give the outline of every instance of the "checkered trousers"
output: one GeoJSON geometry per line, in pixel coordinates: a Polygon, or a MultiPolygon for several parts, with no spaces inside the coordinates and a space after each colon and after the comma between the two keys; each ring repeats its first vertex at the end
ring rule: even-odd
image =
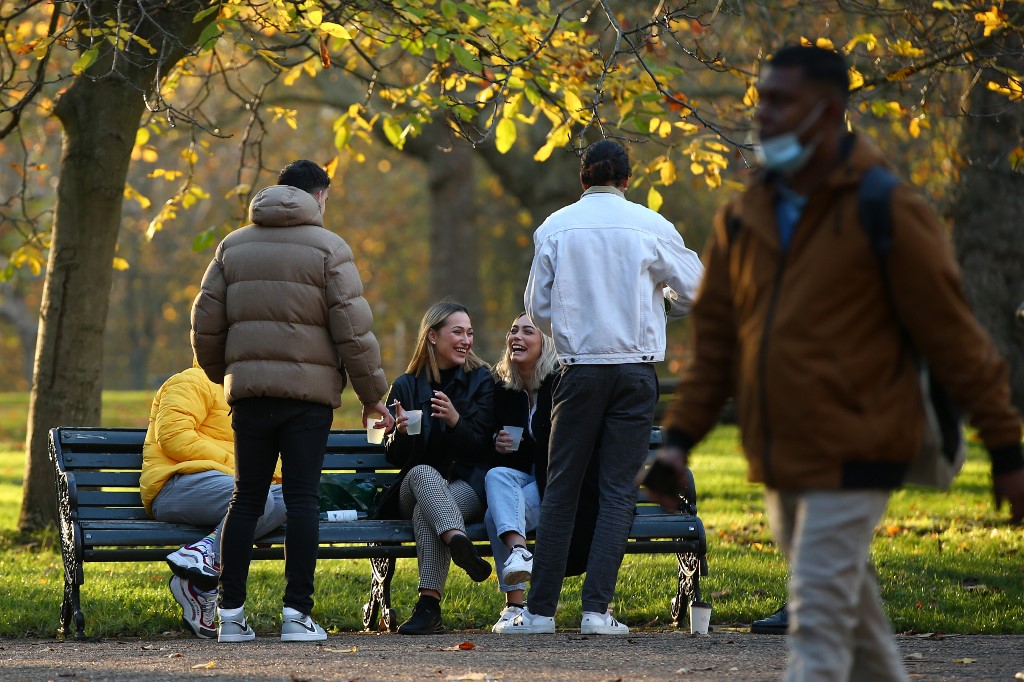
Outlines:
{"type": "Polygon", "coordinates": [[[434,467],[427,465],[419,465],[412,468],[403,480],[400,490],[400,506],[403,516],[413,519],[419,571],[419,590],[429,589],[443,592],[451,561],[451,556],[447,546],[440,538],[443,533],[455,529],[465,531],[465,523],[480,520],[484,511],[484,505],[470,485],[464,481],[459,480],[449,483],[434,467]]]}

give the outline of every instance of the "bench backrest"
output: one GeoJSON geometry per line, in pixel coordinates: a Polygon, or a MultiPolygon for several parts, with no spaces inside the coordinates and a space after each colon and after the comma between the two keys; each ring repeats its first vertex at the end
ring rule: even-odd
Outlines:
{"type": "MultiPolygon", "coordinates": [[[[82,520],[143,520],[149,518],[142,503],[139,486],[142,463],[142,451],[146,430],[141,428],[61,427],[50,430],[49,438],[50,455],[58,477],[72,477],[77,497],[77,519],[82,520]]],[[[397,470],[385,460],[383,445],[367,443],[364,430],[335,430],[330,433],[322,472],[358,480],[371,481],[378,489],[394,481],[397,470]]],[[[661,443],[660,430],[653,429],[650,449],[654,449],[661,443]]],[[[659,510],[653,505],[642,504],[638,511],[654,513],[659,510]]]]}

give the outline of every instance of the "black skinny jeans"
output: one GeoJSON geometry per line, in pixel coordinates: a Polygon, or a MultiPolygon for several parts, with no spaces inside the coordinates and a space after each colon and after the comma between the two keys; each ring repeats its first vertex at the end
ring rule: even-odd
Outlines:
{"type": "Polygon", "coordinates": [[[286,398],[259,397],[239,400],[232,407],[232,424],[235,440],[235,484],[221,539],[222,567],[219,606],[228,609],[244,606],[246,598],[246,586],[257,522],[264,509],[279,454],[282,462],[283,494],[287,512],[285,551],[285,569],[286,585],[283,604],[307,615],[313,608],[314,577],[319,541],[319,480],[334,410],[328,405],[286,398]]]}

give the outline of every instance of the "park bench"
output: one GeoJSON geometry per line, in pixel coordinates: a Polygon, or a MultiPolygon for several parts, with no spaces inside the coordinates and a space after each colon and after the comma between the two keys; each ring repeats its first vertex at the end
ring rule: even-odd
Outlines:
{"type": "MultiPolygon", "coordinates": [[[[209,528],[155,521],[148,517],[140,499],[139,486],[145,428],[59,427],[49,432],[49,452],[55,469],[61,547],[64,569],[64,586],[59,635],[63,636],[73,620],[77,639],[85,639],[85,621],[80,602],[80,587],[84,582],[85,562],[120,562],[163,561],[168,553],[209,533],[209,528]]],[[[415,558],[411,521],[360,520],[351,522],[321,522],[319,559],[369,559],[371,566],[370,598],[361,611],[365,629],[394,630],[397,626],[389,592],[397,558],[415,558]]],[[[700,577],[707,575],[706,542],[703,526],[696,514],[696,496],[692,490],[680,499],[680,513],[668,514],[640,497],[626,553],[675,553],[677,557],[677,586],[670,607],[674,626],[688,618],[688,604],[700,599],[700,577]]],[[[367,444],[364,430],[330,433],[323,472],[373,482],[378,488],[391,482],[398,471],[385,460],[383,446],[367,444]]],[[[283,559],[284,532],[276,532],[261,539],[253,554],[253,560],[283,559]]],[[[492,555],[483,523],[470,524],[467,531],[483,555],[492,555]]],[[[652,430],[651,448],[660,444],[660,430],[652,430]]]]}

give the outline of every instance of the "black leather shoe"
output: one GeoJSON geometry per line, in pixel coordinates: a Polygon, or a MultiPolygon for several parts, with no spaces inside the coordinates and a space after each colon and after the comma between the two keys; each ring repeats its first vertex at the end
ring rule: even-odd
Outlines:
{"type": "Polygon", "coordinates": [[[398,627],[397,633],[407,635],[426,635],[443,633],[445,629],[443,624],[439,601],[428,597],[421,597],[415,606],[412,614],[409,619],[398,627]]]}
{"type": "Polygon", "coordinates": [[[753,622],[750,629],[751,633],[758,634],[771,634],[786,635],[788,628],[788,616],[787,605],[785,604],[771,615],[767,617],[753,622]]]}
{"type": "Polygon", "coordinates": [[[490,576],[492,569],[490,563],[480,556],[473,543],[466,535],[455,534],[447,544],[454,563],[465,571],[474,582],[482,582],[490,576]]]}

